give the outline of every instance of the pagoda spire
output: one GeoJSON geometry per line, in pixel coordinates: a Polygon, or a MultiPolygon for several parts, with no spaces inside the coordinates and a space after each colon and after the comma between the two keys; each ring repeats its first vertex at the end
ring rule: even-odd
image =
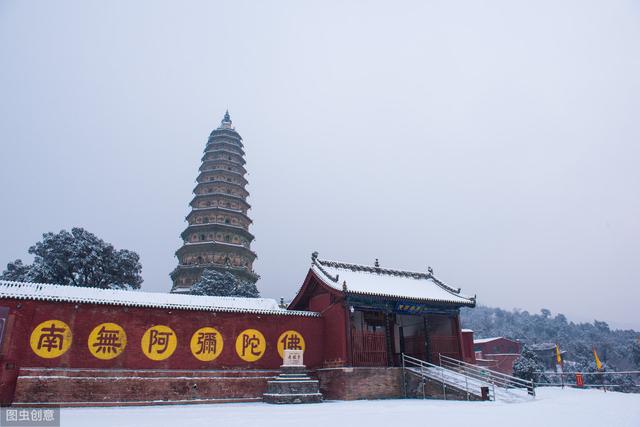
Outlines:
{"type": "Polygon", "coordinates": [[[172,292],[188,292],[193,284],[198,282],[204,270],[211,269],[223,272],[230,272],[243,281],[254,283],[260,278],[253,270],[253,265],[256,255],[251,249],[251,243],[255,237],[249,232],[249,226],[252,222],[248,215],[249,205],[247,201],[248,196],[243,142],[241,136],[236,132],[227,109],[219,127],[211,132],[205,148],[194,193],[194,197],[190,203],[191,211],[186,218],[188,222],[187,228],[182,232],[183,245],[176,253],[178,265],[171,274],[173,283],[172,292]]]}
{"type": "Polygon", "coordinates": [[[222,120],[220,125],[217,129],[234,129],[230,116],[228,109],[227,109],[222,120]]]}

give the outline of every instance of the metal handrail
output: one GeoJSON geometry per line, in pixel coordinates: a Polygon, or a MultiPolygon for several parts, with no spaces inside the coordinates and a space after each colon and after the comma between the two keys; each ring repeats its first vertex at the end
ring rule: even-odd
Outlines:
{"type": "Polygon", "coordinates": [[[405,355],[407,354],[402,353],[402,357],[404,361],[408,361],[410,363],[415,364],[413,365],[432,367],[437,368],[441,368],[441,366],[428,362],[425,361],[411,356],[405,355]]]}
{"type": "Polygon", "coordinates": [[[506,387],[510,386],[511,384],[498,378],[492,376],[486,371],[481,368],[474,369],[449,362],[443,360],[441,366],[454,371],[459,372],[464,372],[464,374],[469,376],[482,382],[486,383],[490,385],[496,385],[506,387]]]}
{"type": "MultiPolygon", "coordinates": [[[[467,396],[467,400],[470,400],[470,394],[478,395],[477,391],[472,392],[469,387],[468,379],[478,379],[471,376],[466,375],[457,371],[451,370],[446,368],[402,353],[402,359],[403,377],[405,381],[405,385],[404,388],[406,397],[406,377],[405,370],[407,367],[412,368],[419,368],[419,373],[411,370],[409,372],[419,376],[423,379],[427,376],[425,372],[425,368],[434,368],[441,374],[440,381],[442,385],[444,398],[446,401],[446,389],[447,385],[462,389],[462,386],[449,381],[445,378],[445,371],[450,371],[463,376],[465,379],[465,383],[464,390],[467,396]]],[[[489,396],[490,400],[495,400],[495,388],[493,391],[493,396],[489,396]]],[[[424,383],[423,385],[423,398],[424,396],[424,383]]]]}
{"type": "Polygon", "coordinates": [[[520,378],[489,369],[484,367],[480,367],[477,365],[472,364],[440,354],[440,359],[454,363],[458,365],[466,366],[472,369],[485,371],[489,373],[495,377],[500,377],[506,380],[508,380],[525,385],[529,385],[530,381],[520,378]]]}
{"type": "Polygon", "coordinates": [[[480,368],[475,369],[450,362],[446,361],[443,361],[441,366],[445,367],[448,369],[454,370],[458,372],[463,372],[467,375],[477,379],[488,384],[501,386],[505,388],[514,387],[522,387],[521,384],[512,383],[504,380],[498,377],[494,377],[487,371],[480,368]]]}
{"type": "Polygon", "coordinates": [[[445,356],[440,354],[439,357],[441,366],[464,371],[465,375],[488,383],[494,385],[505,388],[525,388],[530,395],[535,397],[535,385],[533,381],[526,380],[495,371],[445,356]]]}
{"type": "MultiPolygon", "coordinates": [[[[474,370],[469,369],[465,367],[461,367],[458,365],[440,361],[441,365],[443,368],[459,374],[465,376],[465,379],[470,378],[479,382],[486,385],[491,387],[492,394],[495,396],[495,389],[496,381],[492,381],[488,376],[483,374],[482,371],[474,370]]],[[[502,384],[498,384],[499,388],[502,384]]]]}

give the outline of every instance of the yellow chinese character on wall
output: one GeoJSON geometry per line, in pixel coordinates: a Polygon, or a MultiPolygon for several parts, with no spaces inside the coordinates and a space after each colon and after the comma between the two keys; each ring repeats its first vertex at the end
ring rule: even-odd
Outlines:
{"type": "Polygon", "coordinates": [[[103,360],[109,360],[115,358],[123,352],[126,346],[127,340],[126,334],[122,327],[114,323],[102,323],[94,328],[90,334],[88,340],[88,346],[89,350],[94,357],[103,360]]]}
{"type": "Polygon", "coordinates": [[[217,358],[221,354],[223,347],[223,338],[219,331],[211,327],[204,327],[197,330],[193,335],[190,342],[191,353],[198,359],[202,361],[211,361],[217,358]]]}
{"type": "Polygon", "coordinates": [[[266,349],[266,341],[263,335],[260,331],[253,329],[247,329],[239,334],[236,340],[236,352],[241,359],[250,362],[254,362],[258,360],[263,356],[266,349]]]}
{"type": "Polygon", "coordinates": [[[55,358],[60,356],[66,352],[70,347],[72,342],[72,333],[70,327],[65,323],[59,320],[48,320],[39,324],[32,332],[30,339],[30,345],[35,354],[43,358],[55,358]]]}
{"type": "Polygon", "coordinates": [[[277,348],[278,352],[281,358],[284,358],[284,350],[305,350],[305,342],[303,336],[298,332],[294,330],[288,330],[281,334],[279,338],[278,337],[277,348]]]}
{"type": "Polygon", "coordinates": [[[141,341],[142,352],[151,360],[159,361],[169,358],[175,350],[177,346],[177,337],[174,331],[167,326],[161,325],[155,325],[147,330],[144,334],[141,341]]]}

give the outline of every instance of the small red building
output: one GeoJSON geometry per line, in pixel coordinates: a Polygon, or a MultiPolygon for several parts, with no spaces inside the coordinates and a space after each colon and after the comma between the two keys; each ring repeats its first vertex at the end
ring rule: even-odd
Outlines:
{"type": "Polygon", "coordinates": [[[476,364],[509,375],[513,375],[513,366],[516,360],[520,357],[521,351],[521,346],[520,342],[503,337],[491,337],[493,338],[474,339],[474,347],[476,364]]]}
{"type": "Polygon", "coordinates": [[[437,364],[439,354],[462,359],[462,342],[459,317],[459,308],[464,306],[475,307],[475,297],[467,297],[435,277],[431,269],[426,273],[405,271],[381,268],[376,260],[375,266],[370,266],[321,260],[316,252],[312,256],[312,265],[301,288],[288,308],[297,310],[322,312],[325,330],[324,351],[325,366],[399,366],[402,353],[437,364]]]}

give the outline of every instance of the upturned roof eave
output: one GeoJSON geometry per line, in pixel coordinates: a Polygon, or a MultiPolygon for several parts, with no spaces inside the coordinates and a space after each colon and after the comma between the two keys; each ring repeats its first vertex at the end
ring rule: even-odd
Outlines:
{"type": "Polygon", "coordinates": [[[191,216],[196,212],[199,212],[213,210],[219,210],[224,212],[237,214],[243,217],[249,221],[250,223],[254,223],[253,222],[250,217],[246,214],[240,211],[222,207],[214,207],[194,208],[192,206],[192,210],[189,213],[184,219],[188,221],[191,216]]]}
{"type": "Polygon", "coordinates": [[[243,227],[230,224],[219,223],[215,222],[208,222],[210,223],[193,224],[189,224],[185,230],[180,234],[181,238],[186,240],[186,236],[191,232],[189,231],[199,233],[202,229],[209,228],[214,229],[218,229],[222,228],[226,230],[235,232],[242,235],[247,238],[248,238],[250,242],[254,240],[255,236],[250,232],[243,227]]]}
{"type": "Polygon", "coordinates": [[[475,307],[475,301],[465,301],[445,300],[429,298],[420,298],[416,297],[377,293],[358,291],[352,291],[348,289],[345,291],[340,291],[347,297],[351,295],[358,296],[366,296],[374,298],[391,300],[396,301],[407,301],[419,303],[429,303],[442,304],[452,306],[458,306],[475,307]]]}
{"type": "MultiPolygon", "coordinates": [[[[212,196],[221,196],[233,199],[237,201],[239,201],[245,204],[247,208],[247,209],[251,209],[251,205],[242,197],[229,194],[225,193],[215,192],[213,193],[209,193],[201,195],[195,195],[191,201],[190,200],[189,205],[191,205],[198,199],[200,199],[212,196]]],[[[192,208],[196,208],[193,205],[192,208]]]]}
{"type": "Polygon", "coordinates": [[[476,302],[475,297],[466,297],[460,294],[460,289],[454,289],[439,280],[431,273],[422,273],[380,268],[355,264],[337,262],[317,259],[317,254],[312,255],[312,265],[310,269],[323,283],[339,292],[341,292],[346,296],[351,295],[368,296],[374,298],[378,298],[426,303],[444,304],[449,306],[470,307],[476,307],[476,302]],[[417,279],[431,279],[436,286],[438,286],[456,298],[452,299],[423,298],[419,297],[403,295],[381,293],[366,291],[356,291],[349,289],[347,284],[346,290],[341,288],[337,282],[328,272],[324,270],[324,264],[331,264],[345,266],[344,268],[376,274],[400,275],[417,279]],[[313,268],[315,266],[319,269],[320,274],[316,273],[313,268]]]}
{"type": "Polygon", "coordinates": [[[200,248],[205,248],[208,246],[218,246],[224,249],[229,249],[230,252],[233,252],[234,250],[238,250],[246,252],[252,256],[253,260],[257,259],[257,254],[250,249],[242,245],[227,242],[211,241],[205,241],[201,242],[184,243],[177,251],[176,249],[175,255],[179,257],[183,252],[188,250],[200,248]]]}

